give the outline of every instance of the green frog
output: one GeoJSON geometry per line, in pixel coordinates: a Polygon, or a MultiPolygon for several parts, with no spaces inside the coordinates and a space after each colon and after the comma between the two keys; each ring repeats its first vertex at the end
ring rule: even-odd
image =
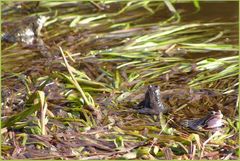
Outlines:
{"type": "Polygon", "coordinates": [[[14,25],[13,28],[6,32],[2,34],[2,40],[6,42],[10,42],[13,43],[18,42],[22,43],[26,45],[33,45],[35,40],[40,36],[41,36],[41,34],[40,32],[43,27],[44,24],[48,18],[49,17],[43,16],[32,16],[34,17],[29,17],[14,25]]]}
{"type": "Polygon", "coordinates": [[[214,131],[219,129],[223,124],[223,119],[222,121],[223,115],[220,110],[216,111],[211,111],[207,116],[200,118],[197,119],[183,120],[181,123],[182,126],[189,128],[193,130],[203,130],[203,131],[207,130],[212,130],[214,131]]]}
{"type": "Polygon", "coordinates": [[[164,103],[161,98],[160,87],[156,85],[149,85],[147,90],[145,94],[145,99],[136,106],[135,108],[139,110],[137,111],[142,114],[157,115],[161,113],[166,113],[170,110],[169,109],[164,103]]]}

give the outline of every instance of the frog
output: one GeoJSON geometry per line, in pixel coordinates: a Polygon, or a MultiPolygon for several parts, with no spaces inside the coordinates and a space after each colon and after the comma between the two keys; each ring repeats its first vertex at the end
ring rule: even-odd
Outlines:
{"type": "Polygon", "coordinates": [[[201,118],[196,118],[187,120],[183,120],[180,124],[183,126],[192,130],[203,131],[215,131],[220,129],[223,125],[223,119],[222,121],[223,115],[220,110],[217,111],[211,111],[205,116],[201,118]]]}
{"type": "Polygon", "coordinates": [[[160,91],[160,87],[156,85],[150,85],[147,87],[147,91],[146,91],[144,100],[139,103],[135,108],[140,114],[155,115],[159,115],[160,113],[167,114],[165,113],[169,112],[169,108],[162,100],[160,91]]]}
{"type": "Polygon", "coordinates": [[[38,16],[29,17],[24,19],[20,22],[15,24],[13,28],[6,32],[2,34],[2,40],[6,42],[13,43],[17,42],[22,43],[26,45],[33,45],[35,40],[39,37],[42,36],[40,32],[43,27],[44,24],[48,18],[49,17],[44,16],[40,16],[36,15],[38,16]]]}

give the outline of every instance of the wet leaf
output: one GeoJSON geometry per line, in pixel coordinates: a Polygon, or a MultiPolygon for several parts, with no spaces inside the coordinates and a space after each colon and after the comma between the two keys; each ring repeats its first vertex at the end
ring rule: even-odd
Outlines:
{"type": "Polygon", "coordinates": [[[127,153],[121,156],[119,159],[125,159],[130,160],[128,159],[133,159],[137,158],[137,152],[131,152],[127,153]]]}
{"type": "Polygon", "coordinates": [[[137,156],[140,157],[146,155],[148,155],[150,150],[150,148],[148,147],[141,147],[137,149],[137,156]]]}
{"type": "Polygon", "coordinates": [[[116,144],[117,149],[121,149],[124,148],[124,140],[122,136],[117,136],[115,140],[114,139],[115,146],[116,144]]]}

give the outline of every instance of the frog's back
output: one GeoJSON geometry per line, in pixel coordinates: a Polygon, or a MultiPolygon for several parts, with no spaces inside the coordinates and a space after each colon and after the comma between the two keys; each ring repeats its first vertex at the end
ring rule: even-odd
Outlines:
{"type": "Polygon", "coordinates": [[[185,127],[195,130],[197,130],[201,129],[204,124],[206,119],[204,118],[200,119],[185,120],[181,121],[180,124],[185,127]]]}

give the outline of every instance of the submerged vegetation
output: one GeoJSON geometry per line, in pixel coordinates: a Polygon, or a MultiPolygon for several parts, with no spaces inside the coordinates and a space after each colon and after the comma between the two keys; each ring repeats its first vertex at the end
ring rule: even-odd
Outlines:
{"type": "Polygon", "coordinates": [[[240,126],[238,120],[239,95],[238,90],[239,83],[238,76],[239,70],[237,9],[233,9],[237,2],[200,2],[196,0],[190,1],[156,1],[152,0],[138,1],[119,1],[107,0],[103,1],[88,1],[52,2],[48,1],[32,2],[2,2],[2,89],[1,150],[3,159],[128,159],[237,159],[239,154],[238,139],[240,126]],[[170,113],[151,116],[138,113],[134,108],[143,98],[148,85],[156,85],[160,87],[162,101],[171,109],[170,113]],[[182,120],[192,118],[201,118],[211,111],[221,110],[223,115],[224,125],[219,131],[213,132],[209,131],[193,130],[181,126],[182,120]],[[44,24],[40,29],[30,17],[44,16],[44,24]]]}

